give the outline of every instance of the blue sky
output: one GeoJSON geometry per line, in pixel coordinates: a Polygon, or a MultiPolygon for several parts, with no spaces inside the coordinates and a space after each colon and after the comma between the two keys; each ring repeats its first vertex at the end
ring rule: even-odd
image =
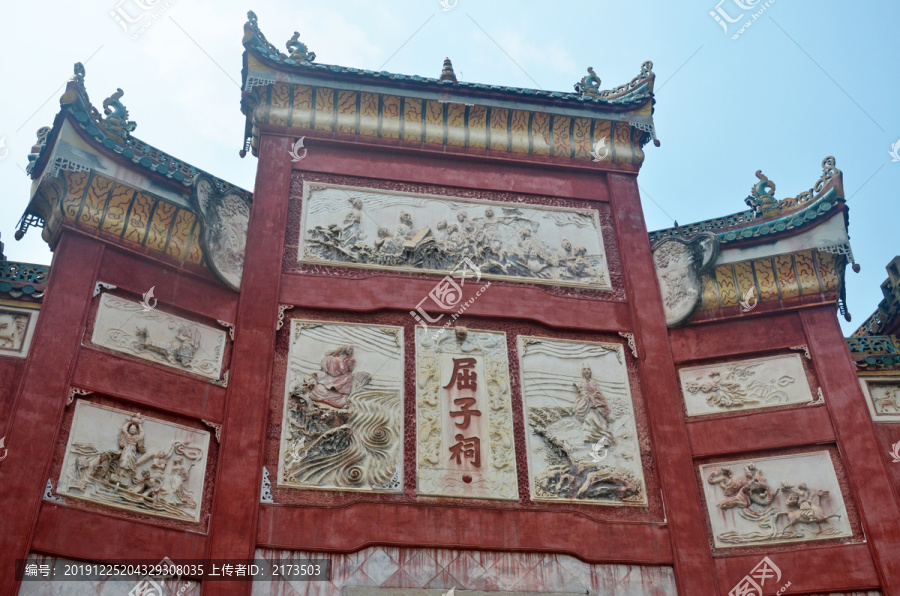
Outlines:
{"type": "Polygon", "coordinates": [[[438,0],[309,2],[178,0],[87,0],[80,2],[13,3],[4,8],[7,24],[5,56],[0,68],[6,87],[0,118],[0,139],[5,137],[0,162],[0,232],[8,259],[49,264],[51,254],[34,229],[20,243],[13,240],[14,227],[28,201],[30,181],[23,172],[36,129],[51,123],[74,61],[85,62],[87,90],[96,106],[120,86],[132,119],[139,123],[134,135],[184,160],[252,190],[256,158],[239,159],[244,120],[239,111],[242,25],[253,8],[268,39],[281,48],[296,28],[320,62],[436,77],[448,55],[460,80],[568,91],[592,65],[607,89],[629,81],[649,58],[657,75],[655,120],[661,148],[650,147],[639,180],[648,228],[655,229],[741,212],[758,168],[776,183],[778,199],[809,189],[821,174],[821,159],[834,154],[844,179],[850,212],[851,243],[862,273],[848,272],[848,303],[855,320],[842,326],[848,334],[876,308],[887,262],[900,252],[896,198],[900,169],[888,153],[900,136],[896,55],[900,3],[792,2],[776,0],[735,40],[739,25],[765,6],[766,0],[726,0],[719,6],[729,17],[745,16],[725,32],[710,14],[719,0],[676,2],[569,2],[445,0],[447,11],[438,0]],[[117,8],[142,21],[125,32],[110,14],[117,8]]]}

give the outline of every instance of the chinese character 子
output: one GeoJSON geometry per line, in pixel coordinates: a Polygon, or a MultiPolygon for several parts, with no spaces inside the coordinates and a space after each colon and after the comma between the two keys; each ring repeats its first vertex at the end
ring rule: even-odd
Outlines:
{"type": "Polygon", "coordinates": [[[458,411],[452,411],[448,414],[452,417],[463,417],[463,421],[454,423],[458,429],[468,429],[472,416],[482,416],[480,410],[470,408],[476,404],[476,399],[471,397],[455,398],[453,403],[461,409],[458,411]]]}
{"type": "Polygon", "coordinates": [[[746,576],[729,592],[729,596],[762,596],[762,589],[750,576],[746,576]]]}
{"type": "Polygon", "coordinates": [[[473,467],[480,467],[480,441],[478,437],[465,438],[462,434],[458,434],[454,436],[458,442],[449,448],[451,454],[450,461],[456,460],[457,465],[462,465],[463,459],[468,460],[472,460],[473,467]]]}
{"type": "Polygon", "coordinates": [[[774,578],[775,582],[780,581],[781,577],[781,571],[768,557],[764,557],[764,559],[750,572],[750,576],[759,581],[759,586],[764,586],[767,579],[774,578]]]}
{"type": "Polygon", "coordinates": [[[444,388],[446,389],[455,384],[458,390],[477,390],[477,374],[472,370],[475,366],[476,362],[475,358],[453,358],[453,371],[450,381],[444,388]]]}
{"type": "Polygon", "coordinates": [[[449,276],[445,276],[428,294],[440,308],[447,309],[453,308],[460,302],[462,295],[461,287],[449,276]]]}

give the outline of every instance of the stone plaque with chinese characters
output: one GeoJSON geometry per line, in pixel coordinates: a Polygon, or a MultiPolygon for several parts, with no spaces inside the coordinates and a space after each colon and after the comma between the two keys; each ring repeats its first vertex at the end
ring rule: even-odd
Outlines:
{"type": "Polygon", "coordinates": [[[0,306],[0,357],[5,356],[19,358],[23,358],[27,356],[39,313],[38,309],[30,309],[0,306]]]}
{"type": "Polygon", "coordinates": [[[786,354],[772,357],[736,361],[680,369],[679,374],[688,416],[697,416],[739,410],[757,409],[813,402],[814,398],[799,354],[786,354]]]}
{"type": "Polygon", "coordinates": [[[900,377],[889,377],[861,378],[860,382],[867,401],[870,412],[875,422],[900,422],[900,377]]]}
{"type": "Polygon", "coordinates": [[[462,259],[468,258],[490,279],[602,289],[611,289],[600,223],[596,210],[556,207],[508,202],[496,202],[311,183],[305,183],[299,262],[445,274],[454,269],[462,259]]]}
{"type": "Polygon", "coordinates": [[[152,308],[147,308],[140,303],[106,293],[101,296],[91,339],[93,344],[173,368],[183,372],[193,373],[214,380],[220,380],[227,333],[222,329],[218,329],[152,308]]]}
{"type": "Polygon", "coordinates": [[[518,500],[506,337],[504,333],[460,329],[437,330],[416,327],[417,443],[417,491],[419,495],[488,499],[518,500]]]}
{"type": "Polygon", "coordinates": [[[287,366],[278,477],[278,486],[314,489],[397,493],[402,491],[404,363],[403,329],[399,327],[293,319],[287,366]]]}
{"type": "Polygon", "coordinates": [[[138,412],[122,410],[78,399],[58,485],[58,494],[151,515],[195,522],[199,521],[210,435],[205,431],[143,416],[138,412]]]}
{"type": "Polygon", "coordinates": [[[852,535],[840,488],[829,452],[824,451],[776,457],[758,458],[703,465],[699,469],[703,483],[707,509],[716,547],[724,548],[738,546],[834,539],[852,535]]]}
{"type": "Polygon", "coordinates": [[[648,506],[637,430],[623,346],[619,344],[569,341],[519,336],[518,345],[525,411],[531,497],[537,501],[564,501],[605,505],[648,506]]]}

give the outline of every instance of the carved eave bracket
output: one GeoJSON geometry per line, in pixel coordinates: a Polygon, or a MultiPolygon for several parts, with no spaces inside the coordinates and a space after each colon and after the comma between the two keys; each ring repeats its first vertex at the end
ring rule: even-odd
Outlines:
{"type": "Polygon", "coordinates": [[[629,348],[634,358],[639,359],[635,341],[635,337],[633,333],[625,332],[619,332],[618,334],[622,337],[626,339],[629,348]]]}

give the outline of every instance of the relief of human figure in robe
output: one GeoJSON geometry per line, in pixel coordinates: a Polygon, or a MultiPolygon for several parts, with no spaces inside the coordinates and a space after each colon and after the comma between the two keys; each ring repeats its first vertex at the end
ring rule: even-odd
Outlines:
{"type": "Polygon", "coordinates": [[[346,345],[326,353],[320,364],[321,370],[304,380],[302,395],[313,402],[324,404],[337,409],[343,409],[347,407],[350,395],[368,384],[372,376],[366,372],[354,372],[356,362],[353,356],[354,347],[346,345]]]}
{"type": "Polygon", "coordinates": [[[135,417],[127,420],[119,432],[118,443],[121,450],[116,469],[116,482],[129,487],[138,482],[137,469],[145,452],[145,438],[141,419],[135,417]]]}
{"type": "Polygon", "coordinates": [[[592,377],[592,370],[586,363],[582,368],[582,380],[576,384],[578,395],[575,402],[575,417],[581,423],[585,442],[593,443],[602,438],[607,438],[611,445],[614,441],[612,434],[609,432],[610,410],[609,405],[598,384],[592,377]]]}
{"type": "Polygon", "coordinates": [[[741,406],[747,403],[758,401],[749,396],[739,383],[722,380],[720,372],[714,371],[709,374],[709,381],[701,383],[692,383],[688,384],[687,388],[689,392],[694,393],[698,391],[707,394],[706,401],[708,405],[728,408],[741,406]]]}
{"type": "Polygon", "coordinates": [[[363,206],[362,200],[357,197],[350,198],[352,209],[346,213],[343,222],[340,239],[342,246],[347,247],[352,247],[365,238],[365,236],[361,231],[362,210],[363,206]]]}

